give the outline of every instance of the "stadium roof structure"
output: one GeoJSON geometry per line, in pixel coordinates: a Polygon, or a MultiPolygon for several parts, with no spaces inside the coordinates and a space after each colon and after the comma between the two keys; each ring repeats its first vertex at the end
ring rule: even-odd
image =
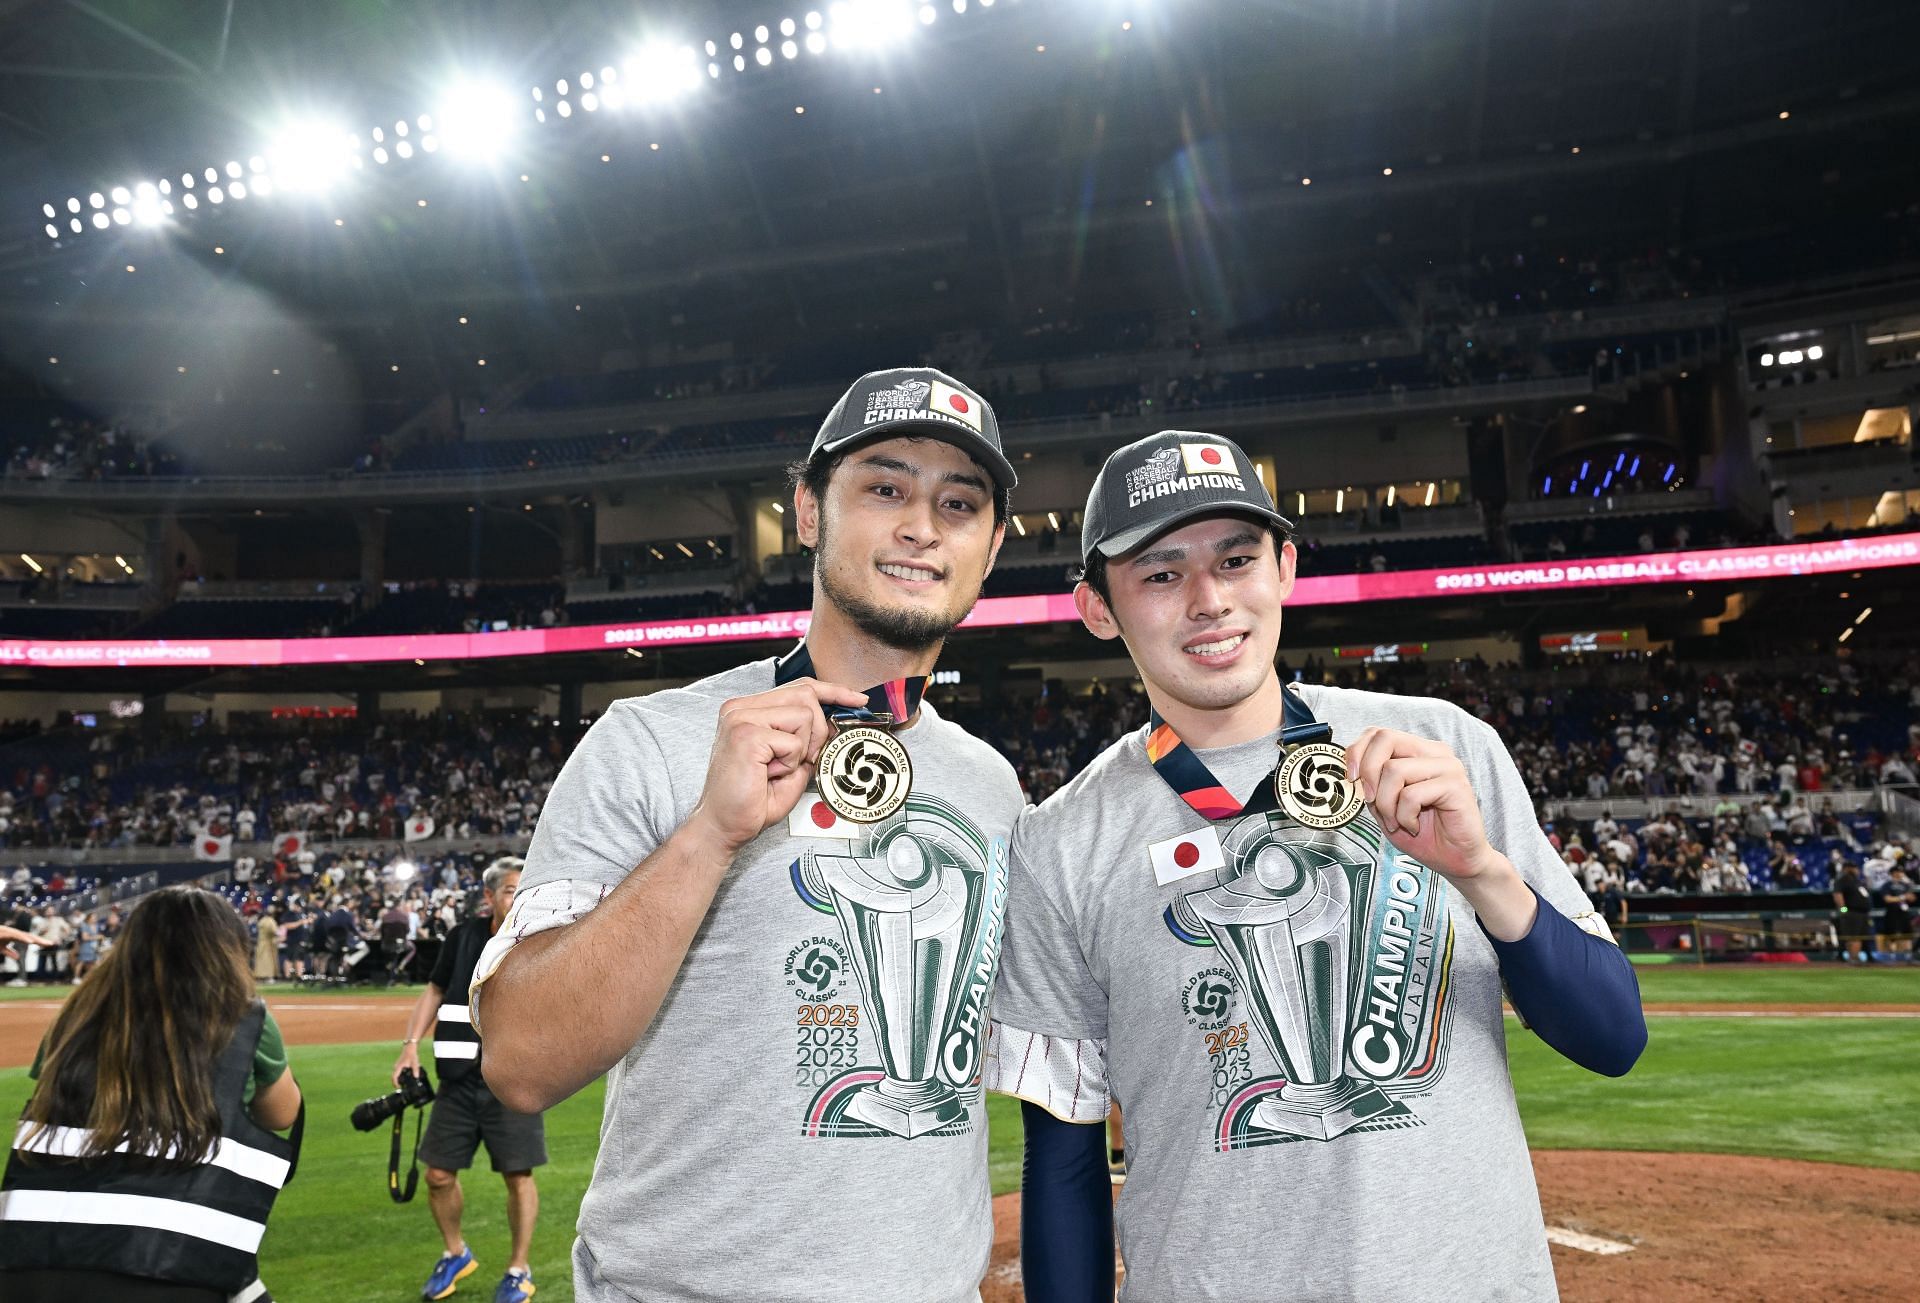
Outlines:
{"type": "Polygon", "coordinates": [[[1750,4],[1348,3],[1343,0],[953,0],[784,5],[711,0],[625,13],[587,4],[429,3],[392,7],[213,0],[39,0],[0,8],[0,331],[9,367],[105,414],[217,406],[234,419],[283,425],[329,466],[340,443],[395,426],[442,394],[483,393],[515,376],[599,371],[609,358],[896,356],[948,331],[1037,331],[1113,313],[1191,311],[1251,329],[1297,299],[1326,299],[1340,322],[1405,324],[1415,311],[1379,267],[1417,268],[1497,249],[1634,245],[1773,249],[1782,274],[1844,262],[1857,234],[1911,204],[1910,146],[1920,98],[1884,51],[1914,44],[1911,7],[1847,0],[1820,11],[1750,4]]]}

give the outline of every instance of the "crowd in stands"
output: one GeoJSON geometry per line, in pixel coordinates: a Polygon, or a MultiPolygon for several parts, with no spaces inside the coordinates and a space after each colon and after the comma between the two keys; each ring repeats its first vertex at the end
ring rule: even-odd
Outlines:
{"type": "MultiPolygon", "coordinates": [[[[1449,699],[1497,730],[1537,803],[1549,838],[1596,899],[1610,889],[1632,896],[1828,891],[1849,871],[1880,892],[1911,851],[1873,809],[1834,806],[1833,792],[1920,786],[1920,661],[1863,672],[1843,661],[1817,671],[1702,668],[1644,656],[1580,673],[1524,672],[1475,660],[1372,666],[1304,662],[1305,680],[1449,699]]],[[[29,869],[38,849],[203,848],[234,873],[240,906],[286,924],[304,911],[347,909],[363,938],[391,899],[410,900],[412,937],[451,901],[475,897],[473,853],[446,843],[522,845],[579,730],[521,712],[318,719],[230,726],[160,721],[104,731],[3,726],[9,762],[0,794],[0,845],[17,867],[0,872],[0,893],[35,919],[61,914],[112,867],[29,869]]],[[[985,704],[945,701],[940,709],[999,749],[1013,763],[1031,800],[1045,799],[1148,713],[1138,687],[1112,683],[1070,695],[1054,685],[1034,698],[1006,693],[985,704]]],[[[309,932],[286,942],[298,954],[309,932]]]]}
{"type": "Polygon", "coordinates": [[[1700,254],[1671,248],[1563,250],[1540,246],[1501,253],[1484,252],[1469,262],[1436,272],[1426,278],[1424,320],[1428,326],[1461,325],[1526,314],[1541,314],[1553,321],[1572,318],[1594,307],[1673,300],[1728,289],[1727,272],[1710,267],[1700,254]]]}
{"type": "Polygon", "coordinates": [[[545,793],[579,731],[520,714],[473,714],[299,720],[296,726],[219,729],[152,720],[128,729],[58,730],[8,748],[0,787],[0,846],[15,852],[44,848],[91,849],[189,847],[230,838],[233,857],[271,853],[292,835],[296,847],[324,842],[388,842],[443,837],[511,837],[531,831],[545,793]]]}
{"type": "MultiPolygon", "coordinates": [[[[1556,845],[1597,894],[1593,865],[1602,866],[1631,894],[1829,889],[1840,864],[1863,866],[1882,858],[1889,842],[1874,816],[1836,812],[1829,792],[1920,784],[1920,662],[1868,677],[1843,661],[1820,673],[1701,670],[1662,658],[1631,661],[1631,679],[1573,684],[1475,661],[1334,668],[1309,659],[1300,669],[1307,681],[1439,697],[1455,702],[1498,731],[1537,802],[1672,797],[1678,808],[1650,821],[1544,821],[1556,845]]],[[[1138,688],[1113,685],[1079,697],[1054,693],[953,713],[1012,761],[1031,799],[1043,800],[1147,714],[1138,688]]]]}
{"type": "MultiPolygon", "coordinates": [[[[372,845],[277,856],[263,863],[250,856],[234,861],[231,882],[216,885],[246,922],[253,944],[255,977],[261,980],[322,981],[420,981],[432,968],[435,950],[457,923],[486,912],[482,873],[504,847],[410,857],[401,845],[372,845]]],[[[0,909],[0,920],[43,940],[37,947],[12,947],[13,954],[0,957],[12,985],[78,983],[112,945],[123,923],[119,906],[70,914],[51,902],[36,904],[18,895],[0,909]]]]}
{"type": "Polygon", "coordinates": [[[31,479],[67,478],[93,481],[118,477],[153,477],[179,474],[179,461],[165,446],[109,421],[91,421],[64,415],[50,416],[42,428],[17,431],[5,470],[6,478],[31,479]]]}

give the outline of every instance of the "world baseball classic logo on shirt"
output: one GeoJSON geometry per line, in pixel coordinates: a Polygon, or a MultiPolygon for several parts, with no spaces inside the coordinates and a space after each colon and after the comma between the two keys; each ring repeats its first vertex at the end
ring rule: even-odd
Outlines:
{"type": "MultiPolygon", "coordinates": [[[[1454,939],[1445,880],[1390,846],[1370,812],[1339,828],[1309,829],[1277,811],[1242,817],[1216,842],[1178,856],[1193,865],[1192,884],[1164,911],[1163,922],[1178,941],[1211,954],[1199,967],[1229,973],[1239,998],[1238,1018],[1193,1019],[1194,983],[1182,994],[1183,1012],[1203,1030],[1212,1072],[1213,1146],[1220,1151],[1422,1125],[1415,1101],[1435,1088],[1444,1070],[1451,1016],[1450,973],[1454,939]]],[[[1154,862],[1181,849],[1178,840],[1154,862]]]]}
{"type": "Polygon", "coordinates": [[[817,937],[788,956],[786,984],[800,994],[794,1083],[808,1091],[801,1132],[807,1137],[963,1136],[982,1123],[980,1077],[988,1001],[997,971],[1007,888],[1006,839],[989,840],[949,803],[916,792],[896,815],[869,826],[803,814],[789,823],[789,832],[814,844],[791,865],[790,880],[801,902],[839,924],[839,944],[817,937]],[[798,977],[822,975],[814,993],[801,992],[798,977]],[[833,979],[850,973],[854,986],[844,991],[833,979]]]}

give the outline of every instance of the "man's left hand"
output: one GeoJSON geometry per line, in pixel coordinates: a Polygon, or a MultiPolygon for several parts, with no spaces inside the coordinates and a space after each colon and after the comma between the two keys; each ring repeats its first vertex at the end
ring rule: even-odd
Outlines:
{"type": "Polygon", "coordinates": [[[1347,773],[1379,820],[1393,846],[1451,881],[1465,882],[1485,875],[1504,859],[1489,843],[1479,805],[1462,762],[1445,743],[1375,726],[1364,731],[1347,748],[1347,773]]]}

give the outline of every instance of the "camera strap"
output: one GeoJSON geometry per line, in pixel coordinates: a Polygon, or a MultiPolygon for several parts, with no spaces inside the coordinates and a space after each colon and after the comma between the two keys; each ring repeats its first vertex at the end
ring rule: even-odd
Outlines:
{"type": "Polygon", "coordinates": [[[411,1201],[416,1193],[419,1175],[418,1152],[420,1146],[425,1109],[417,1108],[394,1114],[392,1125],[388,1177],[389,1195],[394,1202],[401,1204],[411,1201]],[[403,1186],[400,1177],[400,1170],[403,1141],[402,1135],[406,1111],[412,1111],[416,1118],[415,1136],[411,1164],[403,1186]]]}

